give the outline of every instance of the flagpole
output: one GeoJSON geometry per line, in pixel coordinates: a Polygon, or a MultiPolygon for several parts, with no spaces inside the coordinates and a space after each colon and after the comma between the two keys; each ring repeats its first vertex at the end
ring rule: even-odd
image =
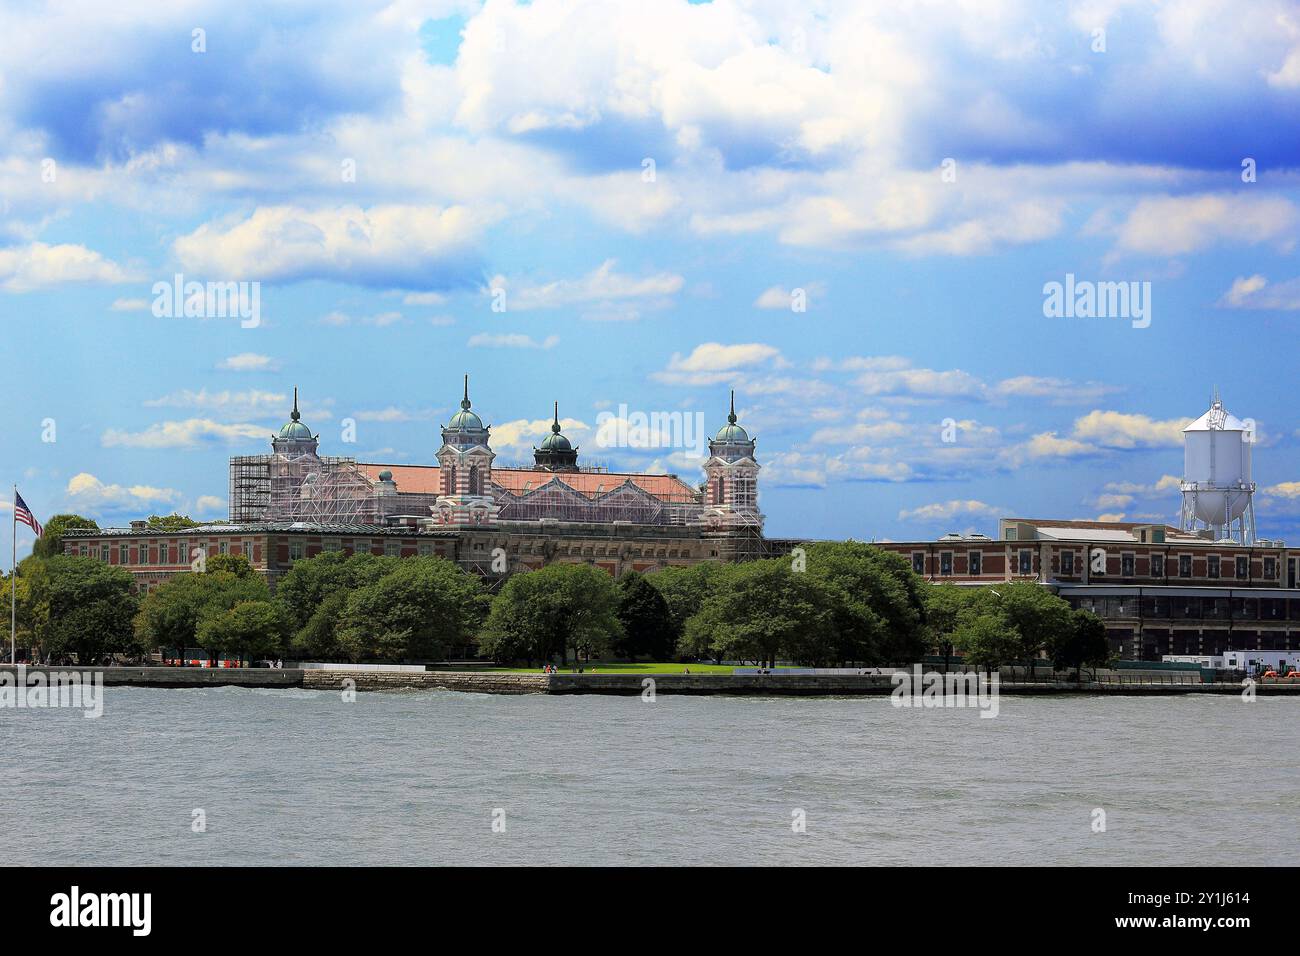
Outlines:
{"type": "Polygon", "coordinates": [[[11,595],[11,665],[16,665],[16,526],[17,494],[15,482],[13,487],[12,532],[11,595]]]}

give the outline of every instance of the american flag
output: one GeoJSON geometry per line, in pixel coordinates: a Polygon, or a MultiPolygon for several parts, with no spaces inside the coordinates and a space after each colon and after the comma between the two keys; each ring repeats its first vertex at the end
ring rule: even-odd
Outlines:
{"type": "Polygon", "coordinates": [[[15,520],[28,526],[33,530],[39,538],[42,534],[42,527],[30,510],[20,495],[15,491],[15,502],[14,506],[15,516],[15,520]]]}

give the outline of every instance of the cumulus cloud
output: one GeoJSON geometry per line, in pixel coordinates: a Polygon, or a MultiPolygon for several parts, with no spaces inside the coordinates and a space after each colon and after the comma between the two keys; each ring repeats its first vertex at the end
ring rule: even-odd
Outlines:
{"type": "Polygon", "coordinates": [[[105,447],[156,448],[176,448],[189,449],[219,444],[236,444],[250,440],[265,440],[269,437],[267,429],[257,425],[240,423],[228,424],[206,419],[191,418],[183,421],[167,421],[154,424],[139,432],[130,432],[118,429],[108,429],[101,437],[101,444],[105,447]]]}
{"type": "Polygon", "coordinates": [[[1118,229],[1117,248],[1125,252],[1170,256],[1197,252],[1219,243],[1254,244],[1273,241],[1286,250],[1293,246],[1298,219],[1296,207],[1288,200],[1279,196],[1253,196],[1229,194],[1201,194],[1189,196],[1166,196],[1141,199],[1118,229]]]}
{"type": "Polygon", "coordinates": [[[157,398],[143,401],[144,407],[193,408],[228,417],[240,418],[255,417],[284,413],[289,406],[290,396],[286,393],[251,389],[240,391],[199,389],[179,390],[157,398]]]}
{"type": "Polygon", "coordinates": [[[1075,421],[1073,430],[1074,438],[1081,441],[1089,441],[1108,448],[1127,449],[1142,447],[1181,447],[1183,443],[1182,429],[1190,423],[1190,419],[1155,420],[1145,415],[1095,410],[1075,421]]]}
{"type": "Polygon", "coordinates": [[[181,493],[174,489],[142,485],[125,486],[117,484],[106,484],[90,473],[81,472],[71,478],[66,488],[66,493],[76,506],[91,509],[107,508],[112,509],[147,505],[172,503],[181,499],[181,493]]]}
{"type": "Polygon", "coordinates": [[[666,369],[653,374],[657,380],[670,384],[700,385],[715,384],[734,379],[741,371],[761,367],[781,367],[784,363],[780,351],[772,346],[760,343],[728,344],[709,342],[698,345],[687,357],[675,352],[666,369]]]}
{"type": "Polygon", "coordinates": [[[367,209],[351,205],[316,210],[284,205],[260,207],[245,218],[206,223],[174,242],[174,250],[187,272],[225,280],[295,281],[325,279],[372,287],[422,289],[431,286],[446,288],[466,285],[478,259],[473,247],[493,216],[461,206],[378,205],[367,209]]]}
{"type": "Polygon", "coordinates": [[[131,277],[121,266],[83,245],[34,242],[24,246],[0,248],[0,288],[10,292],[26,292],[72,284],[90,283],[115,284],[128,281],[131,277]]]}

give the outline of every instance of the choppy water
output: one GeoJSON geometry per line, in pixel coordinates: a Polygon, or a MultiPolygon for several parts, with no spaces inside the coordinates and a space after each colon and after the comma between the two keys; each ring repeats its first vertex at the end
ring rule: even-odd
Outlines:
{"type": "Polygon", "coordinates": [[[1249,705],[1235,698],[1002,698],[999,718],[982,720],[975,710],[896,710],[887,699],[698,698],[514,697],[437,692],[362,695],[345,704],[338,693],[295,690],[108,688],[104,717],[89,721],[76,712],[0,710],[0,742],[5,758],[0,804],[20,838],[5,840],[9,864],[439,864],[443,863],[858,864],[1296,864],[1300,815],[1300,701],[1263,697],[1249,705]],[[1092,810],[1106,810],[1107,833],[1091,832],[1092,810]],[[205,810],[208,831],[192,833],[192,810],[205,810]],[[807,833],[791,832],[794,809],[806,811],[807,833]],[[505,833],[492,832],[493,809],[505,809],[505,833]]]}

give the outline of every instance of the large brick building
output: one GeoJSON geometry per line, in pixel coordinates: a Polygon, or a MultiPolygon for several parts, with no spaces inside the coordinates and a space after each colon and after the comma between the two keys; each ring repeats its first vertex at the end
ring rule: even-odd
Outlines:
{"type": "Polygon", "coordinates": [[[1218,655],[1232,649],[1300,649],[1300,549],[1287,549],[1281,542],[1258,541],[1250,545],[1220,540],[1159,524],[1005,518],[1000,521],[998,537],[950,534],[931,542],[889,542],[880,546],[909,558],[916,572],[932,582],[972,586],[1019,580],[1042,583],[1074,606],[1094,611],[1105,620],[1113,646],[1124,658],[1157,660],[1166,655],[1218,655]]]}
{"type": "Polygon", "coordinates": [[[614,575],[710,560],[737,561],[761,556],[794,544],[764,540],[758,502],[755,442],[738,422],[733,399],[727,420],[708,444],[709,456],[702,464],[705,480],[697,488],[673,474],[621,473],[579,467],[577,450],[562,433],[557,406],[551,433],[534,451],[533,467],[496,466],[488,427],[473,409],[466,380],[461,406],[442,430],[436,465],[370,463],[318,455],[319,438],[301,421],[296,392],[290,419],[271,439],[271,454],[235,457],[230,461],[231,521],[177,532],[158,532],[139,520],[127,528],[67,532],[64,552],[94,556],[132,571],[143,591],[187,570],[200,555],[241,554],[274,585],[295,560],[326,552],[443,556],[494,581],[553,561],[589,563],[614,575]]]}

